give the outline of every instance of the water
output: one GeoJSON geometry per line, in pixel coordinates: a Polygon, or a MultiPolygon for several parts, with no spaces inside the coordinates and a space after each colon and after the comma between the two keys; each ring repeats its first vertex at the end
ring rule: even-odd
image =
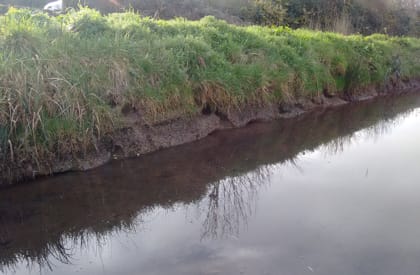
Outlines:
{"type": "Polygon", "coordinates": [[[268,123],[256,123],[243,129],[216,133],[204,140],[131,160],[119,161],[86,173],[70,173],[40,180],[34,183],[0,190],[0,272],[7,274],[206,274],[367,274],[371,275],[420,274],[420,166],[420,95],[411,94],[395,98],[386,98],[351,106],[315,113],[295,119],[268,123]]]}

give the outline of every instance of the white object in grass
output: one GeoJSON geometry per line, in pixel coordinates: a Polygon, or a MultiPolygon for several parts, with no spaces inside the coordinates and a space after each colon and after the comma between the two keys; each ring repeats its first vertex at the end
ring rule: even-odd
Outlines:
{"type": "Polygon", "coordinates": [[[59,1],[50,2],[45,5],[43,9],[43,10],[51,12],[58,12],[62,11],[63,5],[63,1],[61,0],[57,0],[59,1]]]}

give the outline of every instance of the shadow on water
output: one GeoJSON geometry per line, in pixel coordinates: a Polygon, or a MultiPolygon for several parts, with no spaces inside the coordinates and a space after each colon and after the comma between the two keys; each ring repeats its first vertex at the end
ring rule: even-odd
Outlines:
{"type": "Polygon", "coordinates": [[[411,94],[402,96],[382,98],[367,102],[312,113],[298,118],[268,123],[255,123],[245,128],[215,133],[207,138],[192,144],[176,147],[135,159],[116,161],[98,169],[84,173],[70,173],[40,180],[34,183],[7,188],[0,191],[0,272],[12,271],[17,264],[26,263],[29,267],[52,268],[50,258],[65,263],[71,263],[74,249],[88,246],[90,242],[99,247],[108,235],[128,231],[141,230],[142,216],[158,208],[170,209],[179,205],[196,205],[203,217],[202,238],[217,238],[229,234],[238,234],[241,225],[246,225],[247,219],[253,212],[259,189],[269,182],[271,166],[293,161],[301,152],[321,148],[329,153],[340,152],[345,144],[351,143],[353,136],[363,129],[366,134],[374,138],[385,133],[402,118],[420,105],[420,96],[411,94]]]}

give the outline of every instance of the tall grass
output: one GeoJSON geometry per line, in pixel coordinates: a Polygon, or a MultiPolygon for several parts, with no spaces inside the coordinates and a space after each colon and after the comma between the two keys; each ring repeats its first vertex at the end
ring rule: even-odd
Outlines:
{"type": "Polygon", "coordinates": [[[148,124],[198,113],[205,107],[224,112],[250,104],[265,104],[292,101],[299,97],[314,98],[326,91],[339,94],[366,86],[383,84],[394,74],[406,78],[420,75],[420,40],[407,37],[400,38],[377,35],[366,37],[354,35],[350,36],[304,30],[292,30],[282,27],[271,28],[254,26],[242,27],[231,25],[209,16],[199,21],[176,20],[162,21],[143,18],[133,12],[102,15],[96,11],[83,8],[79,11],[53,17],[23,9],[10,9],[0,20],[0,167],[3,174],[11,166],[23,167],[40,165],[40,161],[44,162],[71,155],[76,158],[95,148],[101,138],[115,129],[123,126],[123,117],[129,112],[136,112],[148,124]]]}

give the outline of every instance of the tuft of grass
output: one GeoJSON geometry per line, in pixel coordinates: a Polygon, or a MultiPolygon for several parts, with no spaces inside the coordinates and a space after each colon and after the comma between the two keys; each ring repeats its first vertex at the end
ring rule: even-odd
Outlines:
{"type": "Polygon", "coordinates": [[[224,112],[241,108],[248,104],[269,104],[295,100],[300,97],[316,98],[326,89],[331,93],[342,94],[371,85],[381,85],[395,75],[406,78],[420,76],[420,40],[408,37],[391,37],[383,35],[362,36],[358,35],[345,36],[337,33],[290,29],[285,27],[235,26],[209,16],[197,22],[177,19],[167,21],[144,18],[132,11],[103,16],[97,11],[85,8],[55,17],[43,13],[13,8],[0,17],[0,166],[2,172],[13,166],[36,165],[71,155],[76,158],[95,148],[103,136],[122,126],[124,110],[134,110],[150,124],[198,113],[204,108],[224,112]]]}

